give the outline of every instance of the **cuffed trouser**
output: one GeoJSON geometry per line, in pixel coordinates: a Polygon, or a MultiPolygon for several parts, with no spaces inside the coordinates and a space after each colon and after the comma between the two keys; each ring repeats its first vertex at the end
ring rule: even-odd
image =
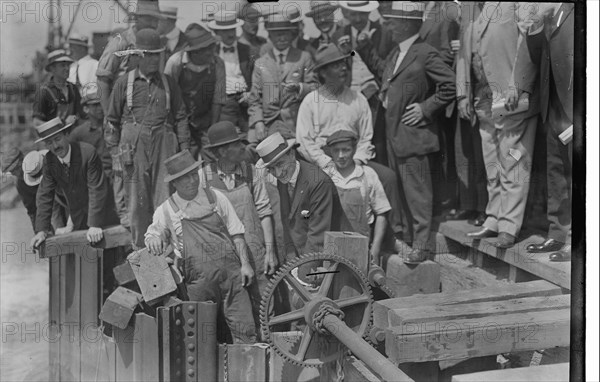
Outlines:
{"type": "Polygon", "coordinates": [[[394,234],[398,234],[403,232],[401,205],[400,191],[398,184],[398,180],[395,172],[390,168],[372,160],[367,163],[367,166],[371,167],[376,173],[383,186],[385,192],[392,209],[388,215],[388,219],[389,225],[394,234]]]}

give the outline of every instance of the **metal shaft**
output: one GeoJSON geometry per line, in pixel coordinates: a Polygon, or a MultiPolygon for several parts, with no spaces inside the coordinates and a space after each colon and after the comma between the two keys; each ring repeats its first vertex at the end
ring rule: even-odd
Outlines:
{"type": "Polygon", "coordinates": [[[392,382],[399,381],[413,382],[411,378],[399,369],[388,359],[376,350],[368,343],[347,326],[346,324],[333,314],[328,314],[323,319],[324,327],[343,344],[354,353],[355,356],[366,364],[376,373],[386,381],[392,382]]]}

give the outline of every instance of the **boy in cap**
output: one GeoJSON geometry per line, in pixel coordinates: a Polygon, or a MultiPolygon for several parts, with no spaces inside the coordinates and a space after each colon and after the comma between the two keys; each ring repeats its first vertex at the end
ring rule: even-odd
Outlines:
{"type": "Polygon", "coordinates": [[[354,158],[357,148],[358,136],[353,132],[346,130],[339,130],[327,138],[326,143],[334,165],[329,174],[336,186],[342,207],[350,224],[350,227],[341,227],[342,231],[350,230],[371,238],[371,247],[370,251],[371,259],[375,264],[379,264],[379,258],[387,225],[386,214],[390,211],[391,207],[377,174],[374,170],[369,167],[355,163],[354,158]]]}
{"type": "Polygon", "coordinates": [[[97,80],[96,73],[98,66],[98,61],[89,55],[89,45],[87,37],[78,35],[71,35],[68,40],[70,55],[75,62],[71,65],[68,81],[76,85],[78,89],[80,89],[90,84],[96,85],[97,80]]]}
{"type": "Polygon", "coordinates": [[[246,289],[252,282],[254,273],[247,254],[247,244],[244,239],[245,229],[234,208],[227,198],[219,191],[206,187],[201,189],[198,168],[202,165],[186,149],[165,160],[167,172],[164,182],[173,184],[176,192],[172,195],[155,210],[152,223],[145,234],[145,245],[153,255],[161,255],[171,243],[178,263],[183,263],[183,273],[190,301],[213,301],[219,305],[218,338],[223,342],[226,329],[219,326],[226,321],[234,343],[256,343],[255,322],[253,318],[249,295],[246,289]]]}
{"type": "Polygon", "coordinates": [[[133,243],[136,248],[143,248],[143,235],[151,222],[153,209],[169,197],[170,190],[168,185],[158,181],[165,176],[164,160],[180,150],[188,149],[190,144],[190,136],[185,105],[178,84],[170,77],[160,72],[161,58],[164,51],[158,32],[152,29],[144,29],[136,33],[136,49],[134,53],[140,55],[137,68],[120,77],[116,82],[111,97],[109,111],[107,116],[108,124],[106,135],[106,143],[112,157],[114,172],[122,171],[124,175],[126,199],[129,205],[129,221],[131,228],[133,243]]]}

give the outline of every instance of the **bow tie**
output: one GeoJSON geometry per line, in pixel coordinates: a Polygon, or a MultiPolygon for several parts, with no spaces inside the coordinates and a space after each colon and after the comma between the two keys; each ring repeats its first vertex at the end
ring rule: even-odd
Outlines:
{"type": "Polygon", "coordinates": [[[223,46],[223,48],[222,48],[224,53],[234,53],[235,51],[235,47],[229,47],[223,46]]]}

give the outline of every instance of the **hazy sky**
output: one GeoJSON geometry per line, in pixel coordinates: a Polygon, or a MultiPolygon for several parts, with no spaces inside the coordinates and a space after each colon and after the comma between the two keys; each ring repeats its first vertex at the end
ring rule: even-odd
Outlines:
{"type": "MultiPolygon", "coordinates": [[[[47,42],[48,25],[52,11],[49,1],[27,0],[14,1],[0,0],[0,15],[2,19],[0,23],[0,73],[12,76],[31,72],[31,62],[36,50],[43,50],[47,42]]],[[[63,24],[63,33],[66,33],[70,23],[74,20],[73,32],[85,35],[91,38],[92,32],[109,31],[116,28],[127,26],[124,22],[125,14],[112,0],[82,0],[79,12],[76,11],[79,0],[61,0],[61,12],[56,12],[57,18],[63,24]]],[[[179,7],[179,13],[178,28],[183,29],[191,22],[199,22],[205,14],[223,7],[228,10],[234,10],[239,4],[234,1],[184,0],[165,0],[160,3],[179,7]]],[[[303,9],[303,13],[309,10],[309,0],[280,0],[277,6],[285,8],[290,6],[297,5],[303,9]]],[[[305,19],[305,34],[309,36],[315,36],[317,32],[311,19],[305,19]]],[[[264,13],[269,12],[275,4],[267,3],[257,4],[264,13]]],[[[265,33],[261,25],[261,34],[265,33]]],[[[338,11],[338,17],[342,16],[338,11]]],[[[121,0],[122,4],[127,1],[121,0]]]]}

